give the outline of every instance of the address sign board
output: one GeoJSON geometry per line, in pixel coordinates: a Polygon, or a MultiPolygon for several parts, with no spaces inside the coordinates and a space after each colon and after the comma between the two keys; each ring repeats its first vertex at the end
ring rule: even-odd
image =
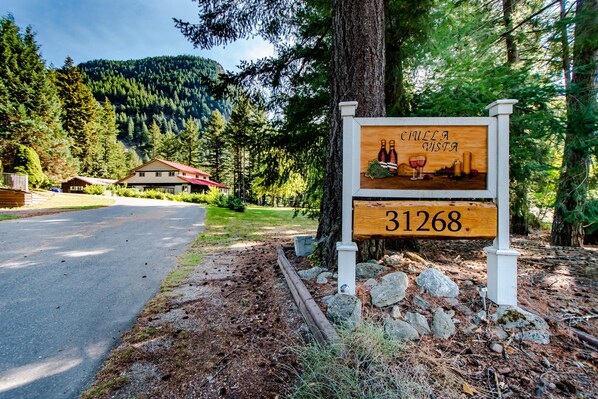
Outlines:
{"type": "Polygon", "coordinates": [[[355,118],[356,102],[346,102],[339,104],[343,121],[343,159],[342,238],[337,244],[339,293],[355,294],[355,264],[357,245],[353,240],[380,238],[439,238],[494,239],[493,246],[487,248],[488,298],[499,304],[513,305],[517,304],[517,251],[510,248],[509,222],[509,117],[517,100],[499,100],[487,106],[490,117],[441,118],[355,118]]]}

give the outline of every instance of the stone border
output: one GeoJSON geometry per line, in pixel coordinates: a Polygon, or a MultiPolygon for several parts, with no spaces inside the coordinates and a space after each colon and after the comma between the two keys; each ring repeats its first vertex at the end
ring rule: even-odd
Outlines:
{"type": "Polygon", "coordinates": [[[284,253],[282,245],[276,248],[278,256],[278,263],[284,275],[293,297],[303,317],[315,339],[319,344],[324,345],[334,342],[338,340],[338,336],[334,328],[322,312],[290,263],[284,253]]]}

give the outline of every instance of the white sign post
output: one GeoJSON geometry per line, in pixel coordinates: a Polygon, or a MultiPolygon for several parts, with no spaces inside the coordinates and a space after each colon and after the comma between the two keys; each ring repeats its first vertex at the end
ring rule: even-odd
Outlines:
{"type": "Polygon", "coordinates": [[[355,272],[357,245],[353,240],[353,198],[418,199],[492,199],[497,205],[497,231],[493,246],[485,248],[487,255],[487,274],[488,298],[499,305],[517,305],[517,257],[521,254],[510,247],[509,210],[509,117],[517,100],[498,100],[487,107],[490,115],[485,118],[355,118],[356,102],[341,102],[339,106],[343,120],[343,181],[342,204],[342,232],[341,241],[337,243],[338,259],[338,292],[355,296],[355,272]],[[447,126],[451,129],[473,126],[484,126],[487,131],[487,174],[484,188],[460,189],[402,189],[361,187],[360,153],[361,149],[361,127],[399,127],[403,126],[427,128],[432,125],[447,126]]]}

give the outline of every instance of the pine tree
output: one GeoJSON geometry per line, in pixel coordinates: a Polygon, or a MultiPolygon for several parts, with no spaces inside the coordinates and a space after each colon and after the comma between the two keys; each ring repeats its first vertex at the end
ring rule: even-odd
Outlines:
{"type": "Polygon", "coordinates": [[[50,179],[59,180],[74,173],[75,169],[75,162],[70,153],[70,143],[60,121],[61,105],[50,73],[46,70],[44,62],[39,54],[39,48],[35,41],[35,36],[29,26],[23,35],[11,16],[0,19],[0,156],[5,164],[9,164],[19,144],[31,147],[39,156],[43,170],[50,179]]]}
{"type": "Polygon", "coordinates": [[[72,155],[76,158],[83,164],[88,163],[93,151],[93,138],[95,123],[97,104],[90,89],[83,82],[83,77],[78,68],[74,66],[73,60],[68,56],[63,67],[56,71],[56,84],[62,105],[62,125],[72,142],[71,151],[72,155]]]}
{"type": "Polygon", "coordinates": [[[226,142],[225,130],[226,128],[226,121],[219,111],[215,109],[212,113],[203,131],[202,144],[201,146],[204,151],[204,160],[203,165],[210,174],[212,180],[225,184],[229,182],[231,157],[226,142]]]}
{"type": "Polygon", "coordinates": [[[150,158],[155,158],[158,156],[158,152],[161,145],[162,137],[163,136],[160,128],[154,119],[149,128],[150,150],[145,154],[150,158]]]}
{"type": "Polygon", "coordinates": [[[191,115],[184,123],[183,129],[178,136],[181,147],[179,153],[179,155],[181,162],[187,165],[195,167],[200,164],[200,144],[199,129],[197,124],[191,115]]]}

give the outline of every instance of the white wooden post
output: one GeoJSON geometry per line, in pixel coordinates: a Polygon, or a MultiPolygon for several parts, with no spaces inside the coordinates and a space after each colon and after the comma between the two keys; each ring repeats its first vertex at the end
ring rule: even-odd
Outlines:
{"type": "Polygon", "coordinates": [[[352,241],[352,186],[353,132],[353,120],[358,103],[354,101],[349,102],[341,102],[339,105],[343,122],[342,138],[343,142],[343,179],[342,202],[342,229],[341,242],[337,242],[336,248],[338,253],[338,292],[351,295],[355,295],[355,272],[357,247],[356,243],[352,241]]]}
{"type": "Polygon", "coordinates": [[[488,298],[499,305],[517,305],[517,258],[521,254],[510,247],[509,171],[509,116],[513,111],[513,105],[518,101],[510,99],[496,101],[486,107],[490,116],[497,118],[497,164],[488,166],[496,168],[497,184],[496,200],[498,211],[498,231],[492,247],[485,248],[487,255],[487,280],[488,298]]]}

